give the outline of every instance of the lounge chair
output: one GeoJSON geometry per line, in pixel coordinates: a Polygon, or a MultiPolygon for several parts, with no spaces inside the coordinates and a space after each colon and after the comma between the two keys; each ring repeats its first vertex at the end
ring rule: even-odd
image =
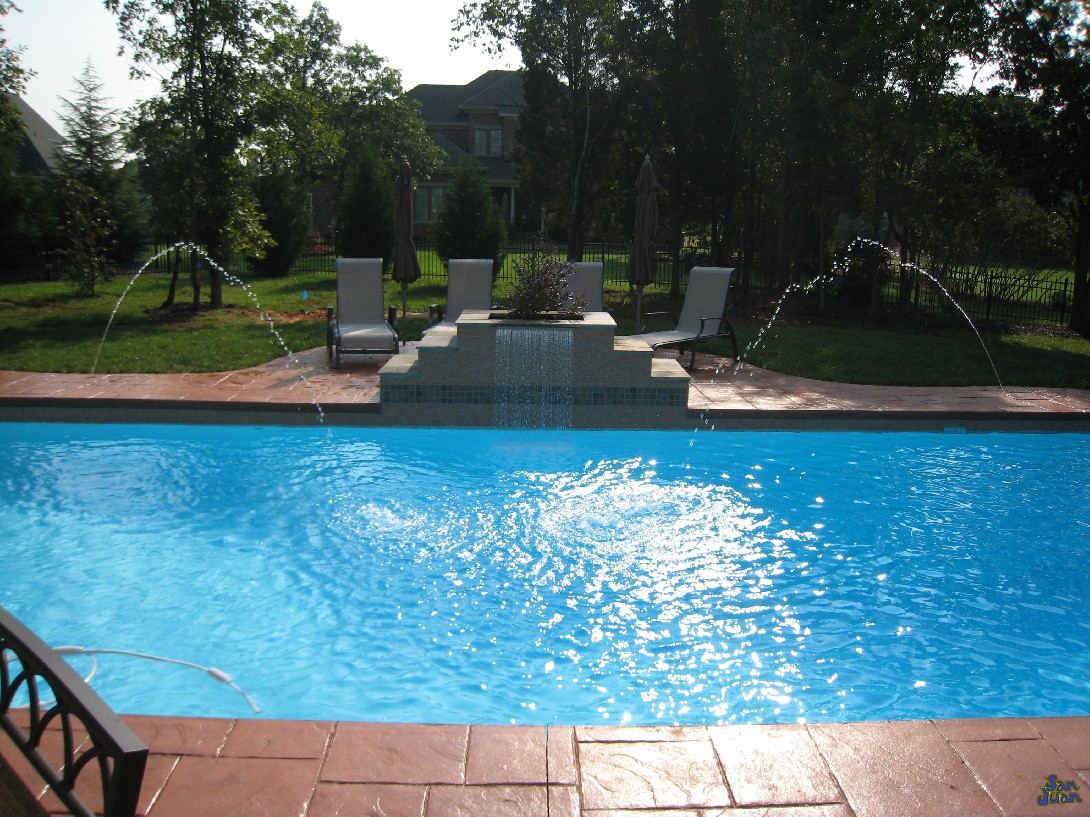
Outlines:
{"type": "Polygon", "coordinates": [[[575,298],[581,298],[585,301],[584,312],[603,312],[603,262],[574,262],[572,273],[568,276],[565,287],[566,301],[570,304],[575,298]]]}
{"type": "Polygon", "coordinates": [[[337,258],[337,310],[327,307],[327,353],[335,368],[339,368],[342,354],[368,354],[383,353],[396,354],[399,350],[398,338],[395,330],[396,308],[392,308],[384,315],[382,258],[337,258]]]}
{"type": "Polygon", "coordinates": [[[430,316],[434,323],[424,332],[452,333],[456,331],[455,323],[465,310],[490,310],[492,306],[493,261],[489,259],[451,259],[448,263],[448,277],[446,310],[431,310],[430,316]]]}
{"type": "MultiPolygon", "coordinates": [[[[634,336],[648,343],[653,349],[689,345],[691,349],[690,368],[694,366],[697,344],[712,338],[730,338],[733,358],[738,359],[737,335],[725,317],[730,280],[735,268],[709,267],[694,267],[690,273],[682,310],[675,330],[642,333],[634,336]]],[[[648,313],[650,315],[667,313],[648,313]]]]}

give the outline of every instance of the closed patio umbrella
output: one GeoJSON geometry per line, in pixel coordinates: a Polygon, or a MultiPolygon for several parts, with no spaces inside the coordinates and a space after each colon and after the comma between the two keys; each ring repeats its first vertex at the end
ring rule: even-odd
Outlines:
{"type": "Polygon", "coordinates": [[[637,290],[636,309],[636,333],[642,331],[641,323],[642,315],[642,295],[645,284],[656,279],[658,265],[654,237],[658,228],[658,213],[656,193],[657,185],[650,157],[646,156],[637,179],[637,194],[633,244],[626,272],[629,281],[637,290]]]}
{"type": "Polygon", "coordinates": [[[422,275],[412,236],[414,221],[414,209],[411,166],[407,159],[403,159],[399,169],[396,193],[396,241],[392,275],[393,279],[401,283],[402,303],[402,316],[405,317],[408,285],[422,275]]]}

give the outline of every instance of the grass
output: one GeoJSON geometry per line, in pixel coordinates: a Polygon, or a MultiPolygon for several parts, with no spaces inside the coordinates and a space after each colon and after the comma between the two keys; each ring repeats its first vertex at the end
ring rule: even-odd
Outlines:
{"type": "MultiPolygon", "coordinates": [[[[937,386],[1003,385],[1090,389],[1090,341],[1080,338],[1019,333],[1015,334],[983,333],[980,339],[970,329],[916,330],[834,325],[782,326],[771,329],[760,346],[745,356],[754,365],[792,375],[839,382],[880,385],[937,386]]],[[[747,344],[754,339],[756,324],[735,326],[747,344]]]]}
{"type": "MultiPolygon", "coordinates": [[[[325,306],[336,302],[333,269],[281,278],[254,278],[246,282],[250,293],[237,286],[224,286],[224,310],[192,309],[185,305],[162,311],[169,279],[161,274],[141,274],[125,297],[103,342],[103,333],[128,279],[118,278],[102,286],[94,298],[76,298],[64,283],[0,284],[0,369],[69,372],[193,372],[230,370],[261,364],[285,354],[262,314],[267,314],[286,347],[296,352],[325,344],[325,306]]],[[[822,380],[866,384],[939,386],[996,385],[997,378],[976,335],[968,328],[879,328],[848,323],[798,324],[780,320],[744,356],[749,363],[783,373],[822,380]]],[[[984,333],[983,341],[1005,386],[1090,388],[1090,340],[1054,333],[984,333]]],[[[407,302],[409,317],[398,326],[403,339],[417,339],[427,324],[428,305],[446,301],[443,282],[423,279],[410,286],[407,302]]],[[[607,291],[606,300],[618,323],[618,335],[634,332],[634,305],[628,291],[607,291]]],[[[759,337],[764,321],[738,317],[733,321],[743,350],[759,337]]],[[[644,299],[644,312],[666,310],[675,314],[680,304],[659,291],[649,291],[644,299]]],[[[402,306],[399,285],[388,280],[385,294],[388,305],[402,306]]],[[[729,355],[729,343],[716,341],[709,350],[729,355]]],[[[508,284],[498,283],[495,300],[501,304],[508,284]]],[[[183,281],[178,298],[185,302],[192,294],[183,281]]]]}

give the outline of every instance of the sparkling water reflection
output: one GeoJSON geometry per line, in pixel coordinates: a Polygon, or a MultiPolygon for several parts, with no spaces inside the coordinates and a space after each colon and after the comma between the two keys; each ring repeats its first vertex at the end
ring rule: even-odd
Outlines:
{"type": "MultiPolygon", "coordinates": [[[[157,653],[224,669],[273,717],[504,723],[691,723],[1086,714],[1090,643],[1085,564],[1090,545],[1090,439],[1085,435],[1016,435],[566,432],[23,425],[0,426],[0,529],[8,543],[0,601],[51,642],[157,653]]],[[[193,672],[111,656],[101,658],[95,686],[113,707],[128,712],[249,716],[244,700],[193,672]]]]}

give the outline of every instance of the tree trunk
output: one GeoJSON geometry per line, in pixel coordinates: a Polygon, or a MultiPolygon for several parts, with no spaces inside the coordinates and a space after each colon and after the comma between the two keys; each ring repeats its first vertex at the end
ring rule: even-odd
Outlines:
{"type": "Polygon", "coordinates": [[[191,247],[190,251],[190,271],[193,294],[193,298],[192,307],[194,311],[198,311],[200,307],[200,292],[201,288],[199,262],[195,252],[191,247]]]}
{"type": "Polygon", "coordinates": [[[583,261],[585,222],[586,218],[585,185],[586,163],[589,151],[591,119],[589,93],[573,86],[573,113],[572,118],[573,126],[582,124],[582,134],[573,133],[573,155],[574,161],[571,184],[572,203],[570,217],[568,243],[568,259],[572,261],[583,261]],[[581,92],[589,94],[580,107],[578,97],[581,92]]]}
{"type": "Polygon", "coordinates": [[[899,266],[898,301],[898,311],[907,312],[910,307],[913,278],[912,269],[910,265],[911,253],[910,241],[911,231],[906,229],[900,245],[899,266]]]}
{"type": "Polygon", "coordinates": [[[179,252],[175,249],[171,275],[171,281],[166,299],[160,307],[162,309],[166,309],[172,307],[175,303],[178,282],[180,274],[181,259],[179,252]]]}
{"type": "Polygon", "coordinates": [[[209,267],[210,289],[210,306],[217,309],[223,307],[223,286],[222,277],[219,272],[218,268],[210,263],[209,267]]]}

